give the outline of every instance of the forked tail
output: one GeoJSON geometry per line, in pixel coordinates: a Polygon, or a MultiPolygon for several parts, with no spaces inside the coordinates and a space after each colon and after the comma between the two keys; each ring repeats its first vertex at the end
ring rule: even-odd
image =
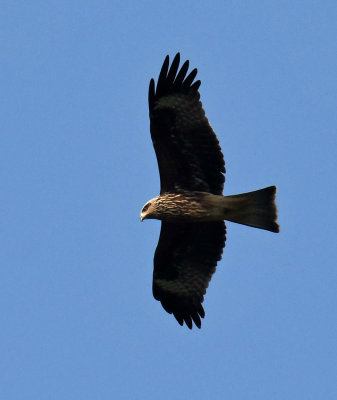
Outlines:
{"type": "Polygon", "coordinates": [[[225,219],[229,221],[274,232],[279,232],[279,226],[277,223],[277,208],[275,202],[276,188],[274,185],[266,188],[250,192],[237,195],[227,196],[224,197],[224,203],[226,210],[225,219]]]}

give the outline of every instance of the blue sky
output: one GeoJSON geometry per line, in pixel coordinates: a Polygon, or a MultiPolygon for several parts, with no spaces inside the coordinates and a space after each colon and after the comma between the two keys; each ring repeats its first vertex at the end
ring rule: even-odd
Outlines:
{"type": "Polygon", "coordinates": [[[336,1],[308,1],[143,1],[2,1],[0,13],[1,116],[0,157],[1,202],[0,213],[0,397],[4,399],[154,399],[337,399],[337,325],[336,320],[337,280],[336,258],[337,10],[336,1]],[[232,194],[277,184],[280,235],[228,223],[227,245],[205,298],[206,317],[201,330],[182,327],[152,297],[152,262],[160,227],[159,221],[139,222],[140,207],[159,192],[159,174],[149,132],[147,93],[149,78],[157,77],[165,55],[178,52],[199,70],[201,98],[208,117],[222,145],[227,167],[225,194],[232,194]]]}

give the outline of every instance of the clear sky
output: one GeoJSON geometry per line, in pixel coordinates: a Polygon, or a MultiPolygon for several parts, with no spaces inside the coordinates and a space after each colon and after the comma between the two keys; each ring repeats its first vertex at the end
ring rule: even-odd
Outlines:
{"type": "Polygon", "coordinates": [[[5,1],[1,2],[0,49],[1,114],[0,163],[0,398],[5,400],[76,399],[270,399],[337,399],[337,264],[336,257],[337,61],[337,1],[80,1],[5,1]],[[139,222],[140,207],[159,192],[159,175],[149,132],[147,93],[149,78],[157,77],[166,53],[173,56],[178,50],[199,72],[201,98],[208,117],[222,145],[227,167],[225,195],[248,191],[275,184],[278,188],[280,235],[229,223],[226,248],[205,297],[206,316],[201,330],[182,327],[152,297],[152,262],[160,228],[160,221],[139,222]]]}

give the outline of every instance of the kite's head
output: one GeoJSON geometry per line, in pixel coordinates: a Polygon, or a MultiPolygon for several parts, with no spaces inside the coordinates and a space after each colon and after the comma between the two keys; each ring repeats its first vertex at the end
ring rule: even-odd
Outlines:
{"type": "Polygon", "coordinates": [[[156,203],[157,205],[156,199],[158,198],[154,198],[146,203],[141,210],[140,219],[142,221],[145,219],[152,219],[157,217],[156,214],[156,203]]]}

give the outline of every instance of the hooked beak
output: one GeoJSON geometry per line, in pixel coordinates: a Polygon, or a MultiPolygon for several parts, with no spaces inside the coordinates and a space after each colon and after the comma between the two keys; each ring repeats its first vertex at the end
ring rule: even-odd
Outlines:
{"type": "Polygon", "coordinates": [[[141,214],[140,219],[141,223],[142,222],[144,218],[143,218],[141,214]]]}

